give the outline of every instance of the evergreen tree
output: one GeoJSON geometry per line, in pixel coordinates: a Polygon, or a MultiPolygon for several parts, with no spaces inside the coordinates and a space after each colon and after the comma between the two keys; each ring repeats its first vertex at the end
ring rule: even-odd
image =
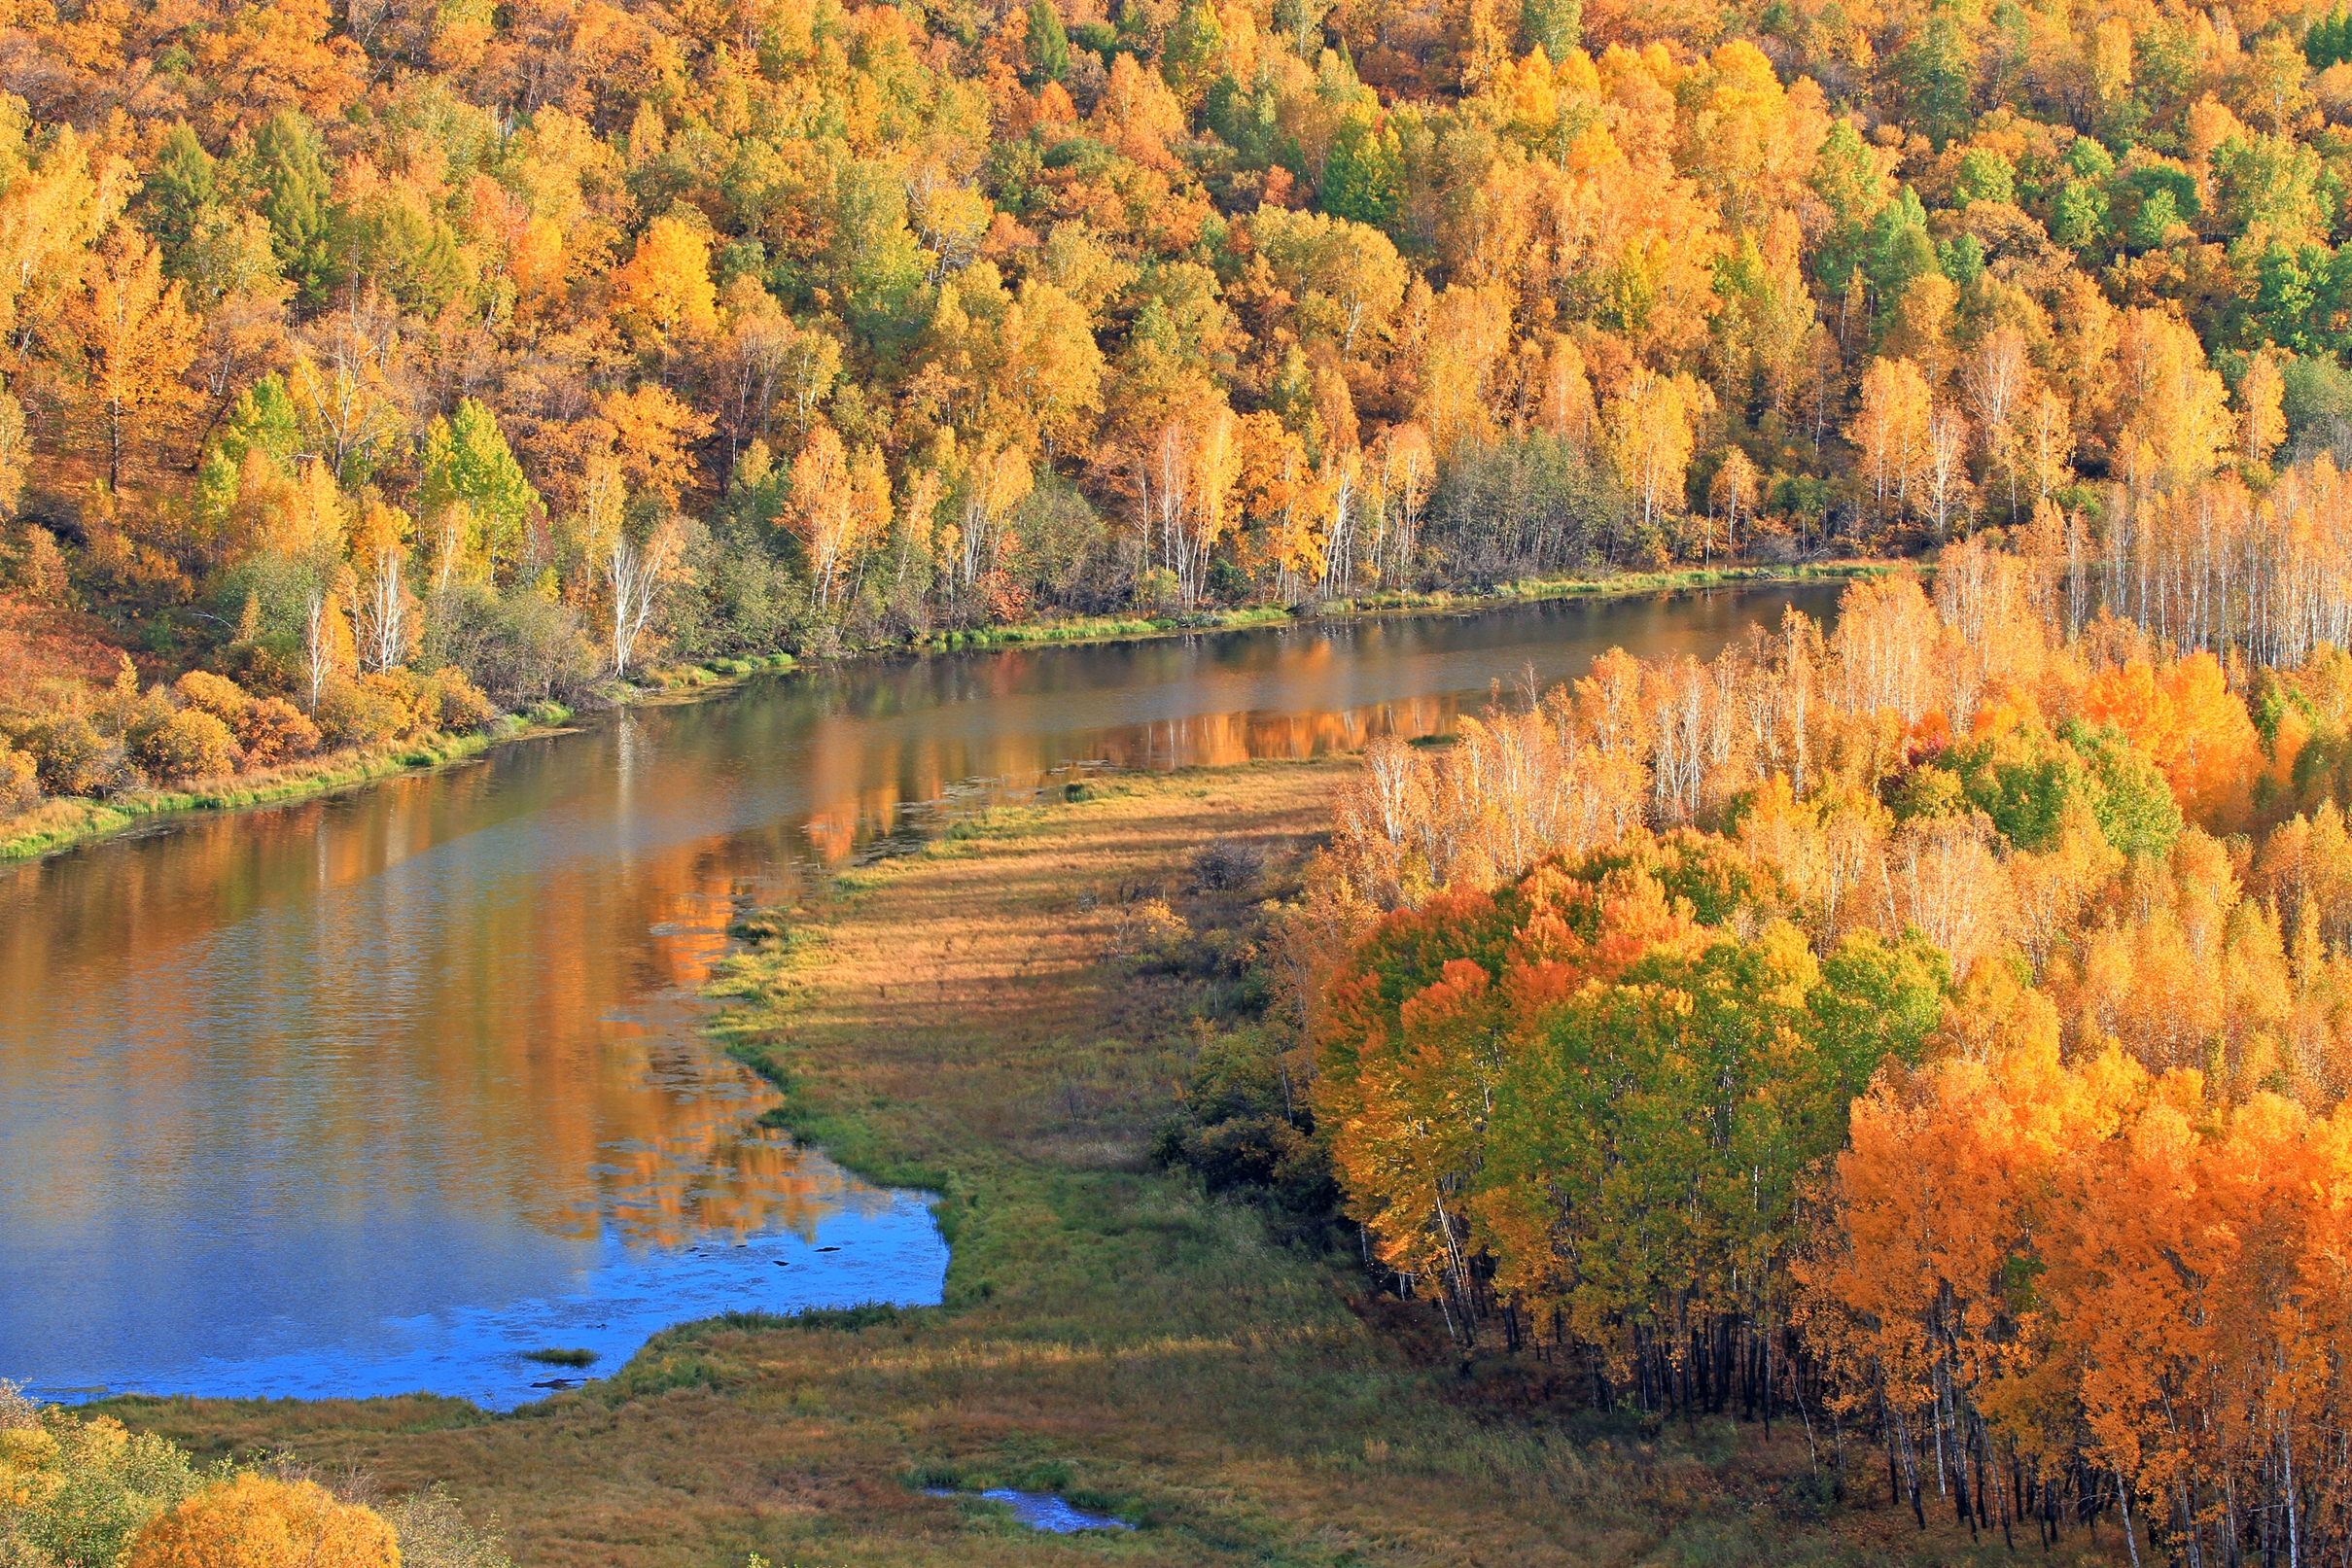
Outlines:
{"type": "Polygon", "coordinates": [[[1353,114],[1343,123],[1326,161],[1317,203],[1321,212],[1375,226],[1386,226],[1399,211],[1402,192],[1402,158],[1397,137],[1392,128],[1376,128],[1369,114],[1353,114]]]}
{"type": "Polygon", "coordinates": [[[182,122],[167,132],[158,151],[155,169],[142,183],[139,205],[142,224],[163,249],[167,270],[177,275],[177,264],[203,216],[212,208],[218,195],[217,160],[205,152],[192,129],[182,122]]]}
{"type": "Polygon", "coordinates": [[[1071,62],[1070,40],[1052,0],[1032,0],[1028,16],[1032,86],[1062,80],[1069,72],[1071,62]]]}
{"type": "Polygon", "coordinates": [[[329,179],[317,131],[300,114],[287,109],[263,123],[254,140],[253,158],[257,180],[263,192],[263,212],[271,225],[273,247],[283,274],[296,285],[303,304],[320,305],[338,277],[329,179]]]}

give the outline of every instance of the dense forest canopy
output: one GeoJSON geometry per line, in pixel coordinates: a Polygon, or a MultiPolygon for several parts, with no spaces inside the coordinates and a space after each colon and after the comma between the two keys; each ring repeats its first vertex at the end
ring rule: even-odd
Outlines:
{"type": "Polygon", "coordinates": [[[2352,1090],[2352,13],[2311,5],[1343,0],[959,0],[846,8],[831,0],[15,2],[0,41],[0,811],[449,732],[679,661],[829,652],[1052,614],[1195,616],[1635,565],[1940,550],[1932,596],[1907,576],[1856,589],[1830,634],[1797,616],[1708,663],[1607,658],[1579,685],[1474,722],[1444,751],[1378,745],[1275,955],[1294,1021],[1273,1164],[1323,1149],[1367,1255],[1464,1341],[1545,1345],[1607,1405],[1793,1412],[1820,1445],[1880,1444],[1894,1494],[2004,1529],[2118,1515],[2192,1562],[2352,1550],[2352,1392],[2342,1374],[2352,1090]]]}
{"type": "Polygon", "coordinates": [[[2113,1514],[2178,1562],[2297,1561],[2352,1544],[2352,1468],[2346,1467],[2352,1167],[2352,658],[2323,642],[2274,665],[2249,661],[2259,616],[2215,656],[2177,619],[2166,637],[2083,602],[2136,602],[2136,575],[2071,561],[2055,535],[2046,550],[1948,547],[1932,597],[1906,576],[1854,585],[1829,634],[1797,613],[1712,659],[1603,657],[1586,679],[1474,719],[1443,749],[1376,742],[1280,943],[1292,983],[1291,1057],[1367,1251],[1402,1292],[1433,1301],[1456,1339],[1556,1357],[1597,1405],[1795,1418],[1845,1483],[1857,1439],[1881,1449],[1893,1502],[1981,1527],[2058,1532],[2113,1514]]]}
{"type": "MultiPolygon", "coordinates": [[[[2307,7],[1745,6],[1171,0],[843,8],[829,1],[50,5],[13,11],[0,56],[0,498],[16,515],[7,569],[21,589],[100,609],[160,670],[209,662],[266,698],[360,674],[452,667],[504,701],[576,691],[659,653],[695,659],[858,644],[1047,612],[1185,613],[1633,563],[1910,547],[2049,512],[2090,553],[2127,559],[2194,527],[2203,570],[2232,592],[2266,506],[2302,514],[2281,472],[2330,450],[2350,416],[2346,170],[2352,142],[2352,21],[2307,7]]],[[[2332,562],[2326,517],[2292,534],[2332,562]]]]}

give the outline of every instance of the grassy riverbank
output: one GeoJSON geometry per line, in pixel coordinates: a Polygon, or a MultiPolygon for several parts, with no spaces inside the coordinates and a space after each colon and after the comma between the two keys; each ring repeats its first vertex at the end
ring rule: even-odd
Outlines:
{"type": "MultiPolygon", "coordinates": [[[[439,766],[475,756],[494,745],[562,733],[575,717],[572,709],[547,701],[502,718],[481,730],[459,735],[432,735],[375,747],[349,749],[264,771],[201,782],[185,788],[141,790],[101,799],[53,796],[23,814],[0,819],[0,862],[36,857],[100,839],[158,817],[207,811],[230,811],[319,797],[369,784],[403,772],[439,766]]],[[[685,700],[761,673],[791,669],[795,661],[788,654],[761,660],[720,660],[711,666],[667,667],[649,673],[642,684],[613,685],[597,695],[614,704],[685,700]]]]}
{"type": "Polygon", "coordinates": [[[0,822],[0,861],[36,857],[113,834],[157,817],[201,811],[224,811],[300,800],[363,785],[404,771],[440,765],[478,754],[494,744],[555,732],[572,717],[568,710],[546,703],[526,715],[510,715],[493,727],[458,736],[437,735],[376,747],[349,749],[263,772],[203,782],[185,789],[144,790],[99,800],[65,796],[45,800],[30,811],[0,822]]]}
{"type": "MultiPolygon", "coordinates": [[[[104,798],[53,797],[18,816],[0,819],[0,862],[36,857],[100,839],[158,817],[204,811],[228,811],[314,798],[371,784],[404,771],[438,766],[474,756],[494,745],[562,733],[575,717],[571,708],[544,701],[477,731],[459,735],[437,734],[380,746],[350,749],[263,771],[203,781],[181,789],[146,789],[104,798]]],[[[627,683],[613,682],[594,694],[611,706],[687,701],[760,674],[790,670],[796,663],[790,654],[777,654],[761,659],[721,659],[711,664],[656,667],[627,683]]]]}
{"type": "Polygon", "coordinates": [[[1202,952],[1234,954],[1320,828],[1343,759],[1113,779],[1089,785],[1084,800],[996,812],[912,856],[852,873],[730,970],[720,1036],[785,1085],[791,1125],[868,1176],[938,1190],[954,1254],[941,1308],[705,1322],[665,1333],[612,1377],[500,1418],[452,1401],[121,1403],[121,1414],[203,1449],[283,1447],[325,1469],[361,1468],[393,1492],[445,1480],[475,1516],[498,1512],[525,1564],[739,1568],[753,1550],[783,1565],[1031,1564],[1948,1563],[1972,1561],[1969,1542],[1878,1508],[1821,1517],[1801,1435],[1715,1423],[1661,1434],[1552,1401],[1529,1369],[1457,1362],[1425,1318],[1366,1295],[1356,1269],[1279,1241],[1262,1213],[1150,1167],[1145,1150],[1187,1076],[1201,1029],[1226,1029],[1249,990],[1234,973],[1141,971],[1109,956],[1139,905],[1163,897],[1202,952]],[[1021,1531],[988,1504],[924,1495],[924,1484],[1048,1486],[1143,1523],[1134,1534],[1055,1539],[1021,1531]],[[1268,855],[1258,886],[1214,893],[1192,888],[1192,855],[1211,837],[1245,839],[1268,855]]]}
{"type": "Polygon", "coordinates": [[[1604,598],[1712,588],[1843,582],[1896,571],[1902,562],[1843,561],[1794,566],[1734,566],[1554,578],[1531,578],[1498,584],[1487,590],[1396,591],[1316,605],[1309,618],[1278,606],[1204,611],[1187,616],[1076,618],[935,634],[916,646],[947,650],[1133,640],[1294,623],[1301,619],[1341,620],[1369,615],[1453,612],[1467,613],[1520,604],[1572,598],[1604,598]]]}
{"type": "MultiPolygon", "coordinates": [[[[0,862],[36,857],[102,838],[159,816],[287,803],[357,787],[413,768],[436,766],[476,754],[493,744],[555,732],[572,714],[555,704],[544,704],[488,731],[344,751],[258,774],[206,782],[192,788],[148,790],[98,800],[70,797],[48,799],[28,813],[0,821],[0,862]]],[[[1894,570],[1888,562],[1850,561],[1790,567],[1731,567],[1589,577],[1527,579],[1482,592],[1395,593],[1318,606],[1314,619],[1331,620],[1372,615],[1460,613],[1565,598],[1605,598],[1710,588],[1843,582],[1894,570]]],[[[1255,607],[1177,618],[1099,618],[1035,623],[938,635],[915,644],[869,649],[852,656],[1116,642],[1295,623],[1300,617],[1281,607],[1255,607]]],[[[715,660],[705,665],[659,665],[598,693],[614,704],[689,701],[760,676],[796,668],[791,654],[715,660]]]]}

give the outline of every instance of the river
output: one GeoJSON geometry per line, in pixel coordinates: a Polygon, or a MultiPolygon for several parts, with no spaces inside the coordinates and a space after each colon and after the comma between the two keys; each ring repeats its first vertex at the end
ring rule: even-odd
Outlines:
{"type": "Polygon", "coordinates": [[[939,1300],[947,1254],[921,1194],[875,1189],[757,1121],[773,1095],[702,1040],[700,990],[728,950],[727,923],[856,859],[911,844],[960,811],[1030,792],[1079,765],[1160,768],[1352,749],[1379,733],[1437,733],[1531,668],[1543,684],[1576,677],[1605,648],[1704,654],[1791,605],[1827,616],[1837,590],[1806,587],[1542,604],[1471,614],[1315,623],[1135,643],[856,662],[757,679],[699,702],[625,709],[561,737],[500,746],[472,762],[287,807],[162,819],[146,830],[0,872],[0,1376],[61,1400],[126,1391],[319,1397],[435,1391],[508,1409],[584,1375],[528,1358],[535,1348],[586,1349],[610,1373],[662,1325],[723,1311],[939,1300]]]}

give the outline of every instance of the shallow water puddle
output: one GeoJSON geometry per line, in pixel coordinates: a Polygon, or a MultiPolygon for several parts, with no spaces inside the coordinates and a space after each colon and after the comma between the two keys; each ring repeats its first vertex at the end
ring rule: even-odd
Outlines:
{"type": "MultiPolygon", "coordinates": [[[[1055,1533],[1071,1533],[1095,1529],[1133,1530],[1135,1526],[1113,1516],[1081,1510],[1053,1494],[994,1487],[976,1494],[984,1499],[1007,1505],[1016,1520],[1034,1529],[1055,1533]]],[[[944,1497],[970,1495],[952,1488],[926,1487],[926,1495],[944,1497]]]]}

